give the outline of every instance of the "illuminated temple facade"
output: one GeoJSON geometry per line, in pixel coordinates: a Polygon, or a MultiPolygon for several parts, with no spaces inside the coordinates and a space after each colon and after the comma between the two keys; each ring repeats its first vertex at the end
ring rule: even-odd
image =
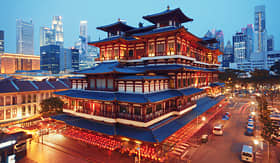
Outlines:
{"type": "Polygon", "coordinates": [[[217,83],[218,77],[218,56],[222,53],[217,49],[212,49],[208,48],[210,44],[216,43],[216,39],[200,38],[189,32],[182,24],[193,20],[185,15],[179,8],[171,10],[169,7],[166,11],[155,14],[142,17],[153,25],[143,26],[140,22],[138,27],[129,26],[126,22],[119,20],[115,23],[99,27],[97,29],[107,32],[107,38],[97,41],[88,44],[100,48],[100,58],[96,59],[97,66],[90,69],[82,70],[75,73],[83,75],[85,77],[79,77],[71,78],[72,89],[65,91],[55,93],[65,101],[64,112],[70,113],[74,115],[108,123],[117,123],[142,127],[148,127],[172,116],[179,116],[185,114],[196,107],[196,101],[206,95],[217,96],[221,93],[221,83],[217,83]]]}

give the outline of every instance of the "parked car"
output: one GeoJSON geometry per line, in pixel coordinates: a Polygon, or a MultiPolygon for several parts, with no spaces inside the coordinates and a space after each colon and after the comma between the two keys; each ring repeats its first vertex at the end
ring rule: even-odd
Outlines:
{"type": "Polygon", "coordinates": [[[254,120],[252,119],[248,119],[248,123],[254,123],[254,120]]]}
{"type": "Polygon", "coordinates": [[[250,136],[254,136],[254,129],[250,128],[247,128],[245,134],[245,135],[250,136]]]}
{"type": "Polygon", "coordinates": [[[231,113],[230,112],[226,112],[225,115],[226,115],[230,118],[231,117],[231,113]]]}
{"type": "Polygon", "coordinates": [[[248,122],[247,127],[248,128],[254,129],[254,123],[248,122]]]}

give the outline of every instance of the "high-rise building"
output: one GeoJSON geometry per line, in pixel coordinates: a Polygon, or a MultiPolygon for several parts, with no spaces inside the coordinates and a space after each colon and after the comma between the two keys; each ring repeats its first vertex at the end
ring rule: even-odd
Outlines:
{"type": "Polygon", "coordinates": [[[234,58],[234,62],[239,63],[244,62],[246,58],[246,36],[245,34],[241,32],[237,32],[233,37],[233,50],[234,58]]]}
{"type": "Polygon", "coordinates": [[[216,38],[218,42],[218,46],[219,50],[223,52],[224,48],[224,35],[222,30],[216,30],[215,33],[215,38],[216,38]]]}
{"type": "Polygon", "coordinates": [[[4,31],[0,31],[0,54],[4,53],[4,31]]]}
{"type": "Polygon", "coordinates": [[[79,62],[80,64],[79,55],[79,50],[74,48],[69,49],[71,50],[71,55],[72,63],[71,61],[72,65],[72,69],[75,71],[80,69],[80,67],[79,62]]]}
{"type": "Polygon", "coordinates": [[[249,59],[251,55],[254,51],[254,31],[253,26],[252,24],[248,24],[246,28],[242,28],[241,30],[246,36],[246,59],[249,59]]]}
{"type": "Polygon", "coordinates": [[[54,30],[55,36],[55,41],[56,45],[59,45],[63,47],[64,40],[63,33],[63,28],[62,17],[60,16],[53,16],[52,25],[52,30],[54,30]]]}
{"type": "Polygon", "coordinates": [[[270,35],[267,40],[267,51],[273,51],[274,49],[274,37],[271,35],[270,35]]]}
{"type": "Polygon", "coordinates": [[[34,26],[32,22],[32,19],[30,22],[24,21],[21,19],[17,19],[16,22],[16,40],[17,50],[16,50],[18,54],[34,54],[34,48],[33,44],[34,34],[34,26]]]}
{"type": "Polygon", "coordinates": [[[255,9],[255,18],[254,25],[256,37],[255,41],[256,47],[255,45],[256,51],[257,52],[262,52],[266,51],[266,28],[265,11],[265,6],[263,5],[259,6],[256,6],[255,9]]]}
{"type": "Polygon", "coordinates": [[[233,48],[231,43],[232,42],[228,41],[224,50],[223,58],[222,63],[222,67],[226,69],[227,68],[229,68],[230,62],[231,64],[234,60],[233,52],[233,48]]]}
{"type": "Polygon", "coordinates": [[[53,45],[55,45],[55,34],[54,30],[51,29],[47,27],[41,27],[40,30],[40,46],[53,45]]]}
{"type": "Polygon", "coordinates": [[[52,73],[56,74],[60,72],[60,58],[62,51],[61,52],[62,48],[61,49],[60,45],[47,45],[45,46],[41,46],[40,49],[40,58],[41,56],[40,64],[41,70],[51,71],[52,73]]]}

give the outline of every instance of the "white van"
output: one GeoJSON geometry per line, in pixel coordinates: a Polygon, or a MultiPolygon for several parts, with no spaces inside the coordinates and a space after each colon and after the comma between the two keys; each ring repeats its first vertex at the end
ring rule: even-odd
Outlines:
{"type": "Polygon", "coordinates": [[[249,162],[253,162],[254,160],[253,147],[248,145],[243,145],[241,155],[241,160],[244,161],[249,162]]]}
{"type": "Polygon", "coordinates": [[[213,131],[212,131],[214,135],[223,135],[223,125],[222,124],[218,124],[214,126],[213,131]]]}

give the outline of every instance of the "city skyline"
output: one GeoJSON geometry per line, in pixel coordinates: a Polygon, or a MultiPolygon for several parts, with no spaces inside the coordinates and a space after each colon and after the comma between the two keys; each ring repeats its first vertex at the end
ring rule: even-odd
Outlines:
{"type": "Polygon", "coordinates": [[[266,27],[268,34],[274,36],[275,47],[276,51],[280,49],[280,31],[276,30],[280,28],[280,22],[276,22],[276,16],[280,13],[277,9],[278,3],[276,0],[266,1],[262,0],[250,1],[237,1],[227,2],[220,0],[206,2],[202,0],[194,2],[172,1],[173,2],[165,0],[151,2],[147,1],[141,2],[122,1],[121,3],[112,1],[98,1],[94,2],[88,1],[83,1],[77,4],[73,1],[67,1],[67,8],[63,8],[64,1],[55,2],[51,1],[40,2],[32,1],[26,1],[14,3],[14,1],[4,2],[7,7],[2,10],[0,26],[0,30],[5,30],[5,46],[6,52],[16,52],[16,19],[32,20],[34,24],[34,53],[39,56],[40,36],[40,28],[49,25],[53,16],[62,16],[62,19],[64,31],[64,43],[65,47],[72,47],[79,37],[79,25],[80,21],[84,20],[88,21],[88,33],[92,40],[96,40],[104,38],[106,35],[95,28],[100,25],[105,25],[117,21],[118,18],[125,19],[128,25],[137,27],[139,22],[143,22],[145,26],[151,24],[143,20],[141,15],[149,14],[165,10],[168,4],[172,8],[180,7],[187,15],[194,19],[193,23],[184,24],[188,29],[201,38],[210,29],[219,29],[223,30],[225,37],[224,41],[232,40],[232,36],[243,27],[249,24],[254,24],[254,7],[258,5],[266,5],[266,27]],[[231,19],[231,23],[227,23],[229,18],[231,19]],[[110,6],[106,5],[108,2],[112,4],[110,6]],[[100,14],[103,14],[102,19],[100,18],[100,14]],[[242,6],[238,5],[242,2],[242,6]],[[108,14],[112,12],[116,14],[108,14]],[[200,3],[203,2],[203,7],[200,3]],[[144,5],[148,3],[151,5],[144,5]],[[96,6],[103,6],[101,7],[94,7],[96,6]],[[219,14],[220,12],[226,14],[219,14]],[[9,13],[8,15],[3,13],[9,13]]]}

